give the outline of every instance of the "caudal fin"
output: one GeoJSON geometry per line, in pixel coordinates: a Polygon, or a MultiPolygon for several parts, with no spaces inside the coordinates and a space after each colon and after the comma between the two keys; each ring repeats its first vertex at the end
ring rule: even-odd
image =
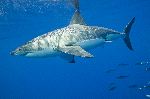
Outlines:
{"type": "Polygon", "coordinates": [[[131,45],[130,36],[129,38],[130,31],[132,26],[135,21],[135,16],[127,25],[124,30],[125,36],[124,41],[127,47],[131,50],[133,50],[132,43],[131,45]]]}

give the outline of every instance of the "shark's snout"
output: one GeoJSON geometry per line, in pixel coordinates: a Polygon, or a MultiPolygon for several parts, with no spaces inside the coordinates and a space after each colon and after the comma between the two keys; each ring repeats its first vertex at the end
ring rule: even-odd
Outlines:
{"type": "Polygon", "coordinates": [[[10,55],[14,56],[17,55],[16,51],[12,51],[11,50],[10,55]]]}
{"type": "Polygon", "coordinates": [[[10,52],[10,55],[16,56],[17,55],[21,55],[25,53],[25,52],[22,48],[18,48],[10,52]]]}
{"type": "Polygon", "coordinates": [[[9,55],[15,55],[15,52],[13,51],[9,53],[11,54],[9,55]]]}

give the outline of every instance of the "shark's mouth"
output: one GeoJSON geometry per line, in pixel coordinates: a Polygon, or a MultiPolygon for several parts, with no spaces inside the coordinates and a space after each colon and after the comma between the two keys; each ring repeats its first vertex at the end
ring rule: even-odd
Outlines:
{"type": "Polygon", "coordinates": [[[17,56],[25,56],[29,53],[33,53],[33,51],[27,51],[21,52],[14,51],[10,52],[10,55],[17,56]]]}

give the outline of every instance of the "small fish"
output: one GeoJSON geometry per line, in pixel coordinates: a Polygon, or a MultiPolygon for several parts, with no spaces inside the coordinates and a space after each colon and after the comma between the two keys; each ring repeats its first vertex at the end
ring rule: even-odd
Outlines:
{"type": "Polygon", "coordinates": [[[107,73],[111,73],[115,71],[115,69],[110,69],[105,72],[107,73]]]}
{"type": "Polygon", "coordinates": [[[112,91],[116,89],[117,88],[114,82],[111,82],[109,85],[108,89],[110,90],[108,91],[112,91]]]}
{"type": "Polygon", "coordinates": [[[129,76],[120,75],[122,76],[118,76],[117,79],[124,79],[128,77],[129,76]]]}
{"type": "Polygon", "coordinates": [[[120,63],[122,64],[118,64],[118,66],[128,66],[130,64],[120,63]]]}
{"type": "Polygon", "coordinates": [[[139,87],[135,84],[127,86],[130,88],[134,88],[139,87]]]}
{"type": "Polygon", "coordinates": [[[109,91],[112,91],[116,89],[118,87],[114,86],[111,86],[109,89],[109,91]]]}

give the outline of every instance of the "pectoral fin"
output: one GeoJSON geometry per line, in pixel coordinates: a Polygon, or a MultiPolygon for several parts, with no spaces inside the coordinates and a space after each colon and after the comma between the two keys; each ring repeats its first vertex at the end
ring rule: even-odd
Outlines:
{"type": "Polygon", "coordinates": [[[91,54],[87,52],[79,46],[64,46],[59,48],[60,51],[71,55],[83,57],[88,58],[90,58],[94,56],[92,55],[91,54]]]}

